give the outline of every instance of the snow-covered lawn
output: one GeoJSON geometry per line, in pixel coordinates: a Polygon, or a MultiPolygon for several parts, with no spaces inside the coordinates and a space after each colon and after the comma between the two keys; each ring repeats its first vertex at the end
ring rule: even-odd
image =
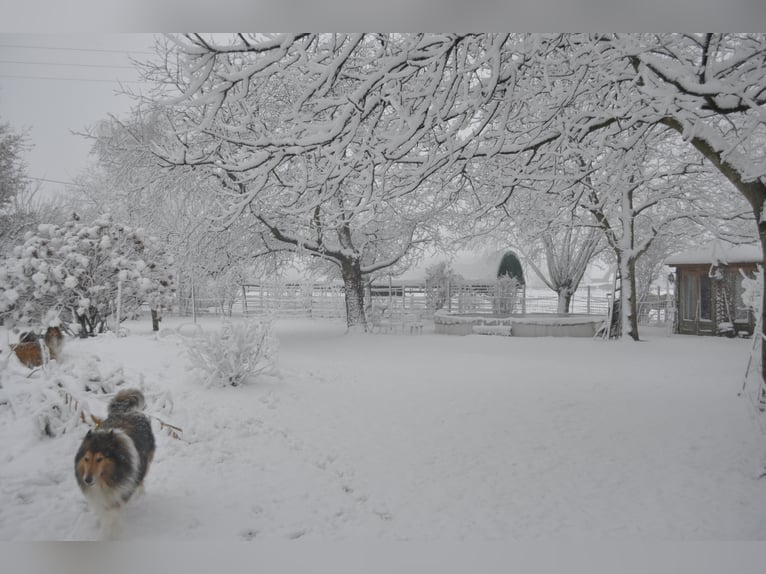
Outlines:
{"type": "MultiPolygon", "coordinates": [[[[766,539],[766,479],[758,480],[766,451],[762,425],[749,399],[738,395],[752,341],[667,335],[663,330],[646,331],[644,343],[580,339],[434,335],[428,327],[423,335],[349,335],[338,322],[281,319],[276,326],[280,344],[278,374],[240,388],[205,388],[187,367],[184,336],[178,333],[179,319],[165,319],[160,337],[151,333],[149,320],[129,324],[129,337],[104,336],[89,340],[68,340],[61,363],[31,376],[3,350],[1,396],[13,401],[0,407],[0,540],[92,539],[98,534],[96,517],[86,506],[73,477],[73,457],[86,427],[82,424],[55,438],[41,438],[34,424],[33,412],[47,401],[39,393],[54,379],[85,381],[88,377],[142,387],[148,395],[149,412],[183,429],[182,440],[173,439],[155,423],[158,449],[146,482],[146,495],[131,501],[123,516],[125,540],[355,539],[400,540],[603,538],[662,540],[766,539]]],[[[107,397],[83,393],[93,414],[104,415],[107,397]]],[[[218,319],[201,322],[206,331],[220,327],[218,319]]]]}

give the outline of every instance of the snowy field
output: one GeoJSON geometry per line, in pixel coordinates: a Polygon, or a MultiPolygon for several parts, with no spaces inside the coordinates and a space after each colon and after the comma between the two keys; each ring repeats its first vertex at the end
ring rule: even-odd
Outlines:
{"type": "MultiPolygon", "coordinates": [[[[752,341],[667,335],[664,330],[644,330],[644,343],[579,339],[433,335],[348,335],[342,323],[283,319],[275,324],[280,344],[277,374],[240,388],[205,388],[188,368],[185,338],[194,331],[178,319],[165,319],[160,336],[151,333],[149,320],[128,324],[130,335],[121,339],[108,334],[91,340],[68,340],[62,360],[31,376],[3,349],[0,430],[0,541],[95,539],[98,535],[97,518],[87,507],[73,477],[73,458],[86,426],[73,424],[58,438],[42,438],[34,426],[35,414],[56,398],[50,383],[57,380],[139,386],[147,393],[150,413],[184,430],[179,441],[154,424],[158,447],[143,496],[133,500],[123,514],[123,540],[368,540],[461,541],[573,539],[708,540],[766,540],[766,479],[758,480],[766,453],[763,426],[748,398],[738,396],[752,341]]],[[[93,414],[105,415],[107,397],[84,393],[93,414]]],[[[221,327],[218,319],[201,322],[206,332],[221,327]]]]}

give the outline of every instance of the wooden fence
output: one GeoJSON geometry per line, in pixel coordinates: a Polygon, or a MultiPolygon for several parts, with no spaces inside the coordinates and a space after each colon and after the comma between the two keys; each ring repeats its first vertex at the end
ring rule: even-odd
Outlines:
{"type": "MultiPolygon", "coordinates": [[[[430,319],[437,307],[460,313],[491,313],[501,307],[505,312],[524,313],[555,313],[557,309],[557,297],[551,291],[522,289],[514,295],[504,298],[495,297],[495,283],[463,282],[448,286],[448,295],[443,292],[440,298],[435,289],[422,282],[403,282],[393,280],[389,282],[375,283],[367,288],[365,305],[391,316],[406,314],[415,315],[422,319],[430,319]]],[[[315,283],[311,284],[295,283],[262,283],[243,285],[240,305],[236,305],[245,315],[277,315],[283,317],[345,318],[345,303],[343,287],[341,283],[315,283]]],[[[575,292],[570,305],[570,313],[606,314],[609,304],[609,296],[605,291],[587,286],[575,292]]]]}

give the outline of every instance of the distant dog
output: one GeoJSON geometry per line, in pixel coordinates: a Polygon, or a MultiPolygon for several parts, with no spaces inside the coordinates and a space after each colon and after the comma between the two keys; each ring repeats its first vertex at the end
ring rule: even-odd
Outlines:
{"type": "Polygon", "coordinates": [[[52,359],[59,360],[64,342],[64,338],[61,330],[58,326],[48,327],[43,337],[43,340],[49,351],[50,357],[52,359]]]}
{"type": "Polygon", "coordinates": [[[145,403],[143,394],[135,388],[119,391],[108,405],[108,415],[96,429],[89,431],[83,440],[75,458],[75,473],[78,484],[91,508],[98,514],[103,538],[114,538],[118,525],[119,512],[138,489],[143,487],[143,482],[155,452],[155,441],[149,418],[142,413],[145,403]]]}
{"type": "Polygon", "coordinates": [[[46,363],[48,359],[55,359],[59,361],[64,342],[64,337],[59,327],[49,327],[42,337],[33,332],[27,332],[21,333],[18,343],[11,346],[11,348],[16,355],[20,362],[29,368],[34,368],[39,367],[46,363]]]}

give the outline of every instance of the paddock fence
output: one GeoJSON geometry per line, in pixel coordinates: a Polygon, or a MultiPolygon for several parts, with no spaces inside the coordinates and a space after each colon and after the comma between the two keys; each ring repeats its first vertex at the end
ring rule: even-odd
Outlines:
{"type": "MultiPolygon", "coordinates": [[[[458,313],[557,313],[558,297],[550,289],[524,287],[506,296],[498,296],[496,283],[490,282],[458,282],[440,287],[421,282],[390,280],[368,284],[365,294],[365,302],[368,312],[394,319],[406,316],[429,321],[436,310],[443,309],[458,313]]],[[[244,284],[225,300],[215,297],[186,294],[171,313],[183,316],[269,316],[285,318],[345,319],[345,302],[343,285],[339,282],[264,282],[244,284]]],[[[570,300],[570,313],[597,315],[607,315],[611,300],[611,286],[604,284],[580,286],[570,300]]],[[[671,294],[658,290],[639,301],[639,323],[643,325],[661,325],[672,323],[675,317],[675,305],[671,294]]]]}

